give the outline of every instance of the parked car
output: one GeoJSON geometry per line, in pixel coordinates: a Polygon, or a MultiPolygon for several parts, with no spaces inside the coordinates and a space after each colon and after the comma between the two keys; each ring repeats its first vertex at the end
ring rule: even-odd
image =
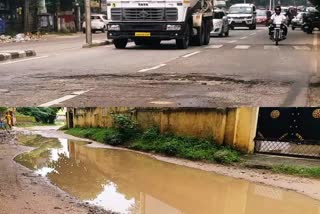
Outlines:
{"type": "Polygon", "coordinates": [[[266,25],[267,23],[267,10],[263,10],[259,9],[255,12],[257,12],[256,17],[256,22],[257,24],[261,24],[266,25]]]}
{"type": "Polygon", "coordinates": [[[251,4],[233,4],[229,9],[228,19],[230,28],[233,29],[236,27],[250,27],[248,28],[252,30],[256,29],[256,9],[255,5],[251,4]]]}
{"type": "Polygon", "coordinates": [[[303,14],[305,14],[305,12],[299,12],[298,15],[293,18],[291,23],[292,27],[291,25],[292,30],[295,30],[297,28],[301,28],[303,23],[303,14]]]}
{"type": "Polygon", "coordinates": [[[229,26],[227,17],[224,11],[222,10],[214,10],[213,23],[213,29],[210,34],[212,36],[229,36],[229,26]]]}
{"type": "MultiPolygon", "coordinates": [[[[104,14],[92,14],[91,17],[91,25],[92,33],[95,33],[97,31],[105,32],[106,31],[106,27],[108,23],[108,20],[106,15],[104,14]]],[[[86,31],[86,22],[84,21],[82,25],[83,33],[87,32],[86,31]]]]}

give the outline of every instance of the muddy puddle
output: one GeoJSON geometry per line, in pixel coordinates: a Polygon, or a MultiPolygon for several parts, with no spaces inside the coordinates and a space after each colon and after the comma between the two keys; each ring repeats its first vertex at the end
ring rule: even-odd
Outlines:
{"type": "Polygon", "coordinates": [[[85,142],[77,142],[64,139],[45,138],[38,136],[32,135],[30,136],[19,136],[19,142],[24,145],[36,147],[33,151],[19,155],[14,159],[18,162],[43,176],[47,176],[54,185],[85,202],[104,207],[105,209],[130,214],[240,214],[320,214],[320,202],[294,192],[252,183],[245,181],[163,162],[154,159],[134,152],[87,147],[85,142]]]}

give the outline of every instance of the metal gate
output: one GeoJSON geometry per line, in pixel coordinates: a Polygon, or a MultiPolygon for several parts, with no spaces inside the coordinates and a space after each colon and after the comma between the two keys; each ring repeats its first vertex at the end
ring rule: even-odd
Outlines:
{"type": "Polygon", "coordinates": [[[284,108],[260,108],[259,113],[258,123],[255,141],[255,152],[282,155],[309,157],[320,158],[320,108],[290,108],[292,107],[284,108]]]}

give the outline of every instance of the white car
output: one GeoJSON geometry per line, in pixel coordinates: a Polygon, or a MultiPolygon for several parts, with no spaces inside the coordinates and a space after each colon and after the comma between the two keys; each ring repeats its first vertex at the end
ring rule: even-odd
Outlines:
{"type": "Polygon", "coordinates": [[[234,4],[229,8],[229,12],[227,16],[229,21],[229,25],[232,30],[236,27],[249,27],[250,30],[255,30],[256,28],[256,14],[257,14],[255,5],[251,4],[234,4]]]}
{"type": "Polygon", "coordinates": [[[229,26],[227,17],[224,11],[222,10],[214,10],[213,23],[213,29],[210,33],[211,36],[229,36],[229,26]]]}
{"type": "MultiPolygon", "coordinates": [[[[97,31],[105,32],[107,27],[108,22],[109,22],[106,15],[104,14],[92,14],[91,17],[91,25],[92,33],[95,33],[97,31]]],[[[82,25],[83,33],[87,32],[86,31],[86,22],[84,21],[82,25]]]]}

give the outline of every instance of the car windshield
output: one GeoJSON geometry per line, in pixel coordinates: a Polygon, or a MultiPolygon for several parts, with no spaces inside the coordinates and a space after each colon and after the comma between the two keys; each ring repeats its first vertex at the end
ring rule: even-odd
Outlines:
{"type": "Polygon", "coordinates": [[[266,10],[257,10],[257,16],[266,16],[266,10]]]}
{"type": "Polygon", "coordinates": [[[107,20],[107,16],[103,16],[101,17],[105,20],[107,20]]]}
{"type": "Polygon", "coordinates": [[[232,14],[247,14],[252,13],[252,8],[250,7],[244,7],[238,6],[236,7],[230,7],[229,13],[232,14]]]}

